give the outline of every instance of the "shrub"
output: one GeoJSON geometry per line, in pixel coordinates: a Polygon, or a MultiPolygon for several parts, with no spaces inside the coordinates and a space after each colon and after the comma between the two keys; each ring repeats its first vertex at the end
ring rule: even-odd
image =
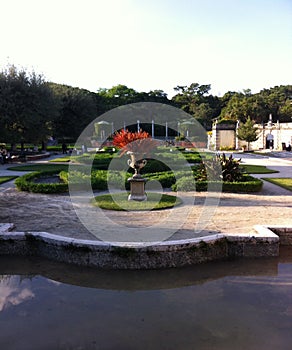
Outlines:
{"type": "Polygon", "coordinates": [[[165,172],[170,171],[170,168],[162,161],[155,159],[147,159],[147,163],[145,167],[142,169],[141,173],[145,174],[146,173],[165,172]]]}
{"type": "Polygon", "coordinates": [[[223,182],[228,182],[241,181],[243,174],[241,166],[240,168],[240,163],[241,159],[237,160],[233,158],[232,153],[228,158],[224,153],[221,155],[217,155],[211,159],[207,159],[202,161],[201,167],[197,171],[196,180],[203,181],[217,181],[221,178],[223,182]]]}
{"type": "Polygon", "coordinates": [[[93,190],[108,190],[108,183],[112,188],[123,189],[128,188],[128,184],[127,180],[132,174],[121,171],[110,171],[110,172],[103,170],[93,170],[90,175],[84,173],[80,171],[61,172],[60,174],[60,178],[67,183],[70,182],[71,185],[76,185],[76,189],[77,187],[87,184],[91,184],[93,190]]]}
{"type": "Polygon", "coordinates": [[[187,151],[183,152],[183,155],[188,162],[191,163],[201,163],[202,161],[202,159],[199,153],[195,152],[185,152],[187,151]]]}
{"type": "Polygon", "coordinates": [[[56,175],[56,172],[48,171],[50,172],[37,172],[26,174],[22,176],[17,178],[15,181],[16,186],[19,190],[37,193],[44,193],[48,194],[53,193],[60,193],[67,192],[68,190],[68,184],[63,182],[59,183],[37,183],[33,180],[43,177],[51,176],[56,175]]]}
{"type": "Polygon", "coordinates": [[[106,147],[103,147],[103,151],[106,153],[113,154],[113,153],[117,153],[119,151],[114,147],[108,146],[104,146],[106,147]]]}
{"type": "Polygon", "coordinates": [[[243,193],[256,192],[260,192],[262,188],[263,182],[258,179],[248,175],[242,175],[242,181],[231,182],[213,181],[192,181],[190,177],[180,179],[172,186],[172,190],[175,191],[179,190],[182,191],[196,191],[201,192],[209,190],[210,191],[215,190],[222,186],[222,191],[225,192],[243,193]]]}
{"type": "Polygon", "coordinates": [[[179,171],[174,173],[173,171],[169,171],[167,172],[154,173],[146,174],[145,176],[149,181],[154,180],[160,182],[161,186],[164,188],[170,188],[175,184],[177,180],[183,177],[186,177],[186,172],[184,171],[179,171]]]}
{"type": "Polygon", "coordinates": [[[220,151],[230,151],[234,150],[234,147],[232,146],[220,146],[220,151]]]}
{"type": "Polygon", "coordinates": [[[194,178],[190,177],[181,177],[181,178],[177,180],[176,184],[172,185],[172,189],[175,191],[196,191],[196,183],[194,178]]]}

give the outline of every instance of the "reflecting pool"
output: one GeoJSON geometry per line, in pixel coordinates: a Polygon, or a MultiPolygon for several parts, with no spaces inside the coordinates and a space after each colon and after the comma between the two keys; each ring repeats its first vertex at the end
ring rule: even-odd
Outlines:
{"type": "Polygon", "coordinates": [[[251,259],[241,259],[210,263],[187,268],[146,271],[101,271],[51,262],[43,259],[31,258],[0,257],[0,348],[5,350],[16,349],[40,350],[45,349],[116,349],[120,350],[155,349],[211,349],[234,350],[273,349],[290,350],[292,342],[292,249],[282,248],[280,258],[251,259]]]}

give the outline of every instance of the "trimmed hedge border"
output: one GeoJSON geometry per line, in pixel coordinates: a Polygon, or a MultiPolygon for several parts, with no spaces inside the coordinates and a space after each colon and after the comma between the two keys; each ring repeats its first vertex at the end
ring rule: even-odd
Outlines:
{"type": "Polygon", "coordinates": [[[213,186],[211,185],[222,184],[222,192],[244,193],[259,192],[262,190],[263,182],[259,179],[253,177],[249,175],[244,175],[244,181],[238,182],[228,182],[208,181],[210,182],[204,181],[199,181],[190,183],[189,178],[184,178],[178,179],[177,183],[172,186],[172,190],[177,191],[177,190],[184,191],[190,191],[195,190],[199,192],[207,191],[208,187],[208,183],[210,186],[209,190],[212,190],[212,187],[217,189],[217,186],[213,186]]]}
{"type": "Polygon", "coordinates": [[[66,183],[35,183],[33,180],[44,177],[58,175],[55,171],[49,171],[45,172],[37,172],[29,173],[17,178],[15,181],[15,184],[18,190],[31,192],[36,193],[41,193],[50,194],[67,192],[68,190],[68,184],[66,183]]]}
{"type": "MultiPolygon", "coordinates": [[[[218,188],[217,184],[222,185],[222,191],[225,192],[243,193],[260,192],[263,185],[262,181],[249,175],[244,175],[244,181],[240,182],[229,182],[199,181],[195,182],[192,178],[183,176],[183,172],[178,174],[176,179],[173,173],[157,173],[147,174],[146,178],[150,181],[153,180],[159,181],[164,188],[172,188],[173,191],[199,191],[197,192],[207,191],[209,184],[209,191],[218,188]]],[[[57,175],[55,171],[47,171],[45,172],[35,172],[27,174],[17,178],[15,181],[17,188],[22,191],[50,194],[68,192],[68,172],[63,171],[58,174],[63,183],[38,183],[34,182],[35,179],[43,177],[57,175]]],[[[94,176],[91,181],[92,188],[96,190],[107,190],[108,186],[107,179],[107,171],[98,170],[93,172],[94,176]]],[[[120,177],[116,177],[113,173],[113,177],[108,181],[115,183],[116,187],[120,181],[120,177]]],[[[78,189],[78,185],[82,185],[82,182],[89,181],[80,177],[80,182],[75,179],[73,183],[76,181],[76,189],[78,189]]],[[[126,189],[128,189],[129,185],[125,178],[126,189]]],[[[126,177],[130,177],[132,175],[125,173],[126,177]]]]}

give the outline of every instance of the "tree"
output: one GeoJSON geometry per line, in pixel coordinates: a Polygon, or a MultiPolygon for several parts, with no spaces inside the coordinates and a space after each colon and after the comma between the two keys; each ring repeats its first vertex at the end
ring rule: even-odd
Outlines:
{"type": "Polygon", "coordinates": [[[109,89],[101,88],[98,90],[98,94],[102,99],[105,106],[106,110],[110,110],[117,107],[127,104],[138,102],[140,101],[139,94],[138,92],[131,88],[129,88],[125,85],[119,84],[109,89]]]}
{"type": "Polygon", "coordinates": [[[212,85],[200,85],[197,83],[192,83],[189,87],[185,86],[178,86],[173,89],[178,92],[172,99],[173,103],[178,107],[190,114],[202,124],[205,128],[210,129],[212,124],[212,119],[216,117],[220,114],[220,99],[209,94],[212,85]]]}
{"type": "Polygon", "coordinates": [[[12,144],[16,142],[30,142],[36,144],[45,140],[51,133],[51,128],[50,117],[54,117],[56,110],[53,96],[42,75],[37,74],[34,72],[29,73],[23,69],[19,70],[12,65],[0,73],[0,129],[1,137],[6,141],[12,144]]]}
{"type": "Polygon", "coordinates": [[[254,122],[248,117],[246,122],[244,124],[240,124],[237,130],[237,136],[239,140],[247,141],[248,145],[247,149],[249,150],[249,143],[252,142],[256,141],[258,138],[258,129],[254,126],[254,122]]]}
{"type": "Polygon", "coordinates": [[[190,114],[195,111],[199,104],[203,103],[205,101],[204,97],[209,93],[211,86],[209,85],[200,85],[197,83],[192,83],[189,87],[187,86],[177,86],[173,89],[178,92],[172,99],[175,104],[186,112],[190,114]]]}
{"type": "Polygon", "coordinates": [[[54,136],[60,139],[64,138],[72,142],[76,140],[87,125],[98,116],[98,112],[102,113],[101,108],[98,108],[98,95],[87,90],[59,84],[49,83],[50,89],[53,91],[59,111],[59,115],[53,120],[54,136]]]}

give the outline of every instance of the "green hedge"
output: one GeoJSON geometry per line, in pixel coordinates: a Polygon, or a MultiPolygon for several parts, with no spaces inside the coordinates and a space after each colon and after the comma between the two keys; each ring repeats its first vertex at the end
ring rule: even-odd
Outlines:
{"type": "Polygon", "coordinates": [[[47,172],[35,172],[23,175],[24,176],[19,177],[15,180],[15,184],[18,190],[25,191],[37,193],[44,193],[48,194],[55,193],[60,193],[67,192],[68,190],[68,184],[66,183],[37,183],[33,180],[43,177],[51,176],[56,175],[56,172],[49,171],[47,172]]]}
{"type": "Polygon", "coordinates": [[[237,182],[224,182],[208,181],[210,182],[204,181],[197,181],[193,180],[189,177],[183,177],[179,179],[173,186],[172,184],[172,190],[177,191],[177,190],[182,191],[191,191],[195,190],[199,192],[203,191],[212,190],[212,188],[219,188],[215,185],[222,185],[222,191],[227,192],[240,193],[259,192],[262,190],[263,182],[260,180],[248,175],[243,175],[243,181],[237,182]],[[209,184],[209,189],[207,188],[209,184]]]}
{"type": "Polygon", "coordinates": [[[103,170],[93,170],[90,175],[85,174],[79,171],[71,171],[70,174],[66,171],[62,171],[59,175],[62,180],[67,183],[70,181],[70,183],[77,188],[83,185],[92,183],[91,184],[93,190],[107,190],[109,185],[114,188],[119,189],[128,189],[129,185],[127,179],[133,175],[123,171],[110,171],[110,172],[103,170]]]}
{"type": "MultiPolygon", "coordinates": [[[[129,184],[128,180],[133,174],[123,171],[113,171],[109,172],[105,170],[92,170],[91,176],[85,174],[80,171],[72,171],[70,174],[66,171],[61,171],[59,176],[63,183],[36,183],[34,180],[41,177],[56,175],[56,171],[36,172],[24,175],[16,179],[15,184],[19,190],[40,193],[60,193],[68,191],[68,179],[77,190],[86,184],[91,184],[92,190],[107,190],[109,183],[111,188],[123,190],[129,190],[129,184]]],[[[175,191],[208,191],[212,191],[212,187],[216,190],[217,185],[222,185],[222,192],[245,192],[260,192],[264,183],[260,180],[248,175],[244,175],[244,180],[240,182],[216,182],[196,181],[191,176],[187,176],[189,172],[182,171],[174,173],[171,171],[165,172],[146,174],[145,177],[148,181],[154,180],[159,182],[163,188],[171,188],[175,191]]]]}

